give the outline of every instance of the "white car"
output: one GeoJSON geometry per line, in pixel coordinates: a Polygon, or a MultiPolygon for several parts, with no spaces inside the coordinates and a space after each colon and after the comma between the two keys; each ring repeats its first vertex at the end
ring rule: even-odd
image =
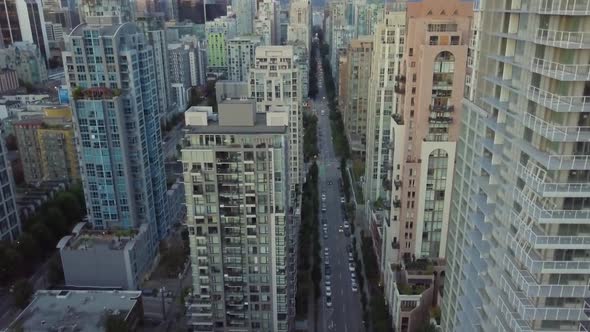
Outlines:
{"type": "Polygon", "coordinates": [[[339,228],[339,232],[342,233],[343,232],[343,228],[341,225],[339,228]]]}
{"type": "Polygon", "coordinates": [[[357,292],[358,291],[358,287],[356,283],[352,283],[352,290],[353,292],[357,292]]]}
{"type": "Polygon", "coordinates": [[[330,279],[326,279],[325,281],[325,285],[326,287],[331,286],[331,280],[330,279]]]}
{"type": "Polygon", "coordinates": [[[355,265],[353,263],[349,263],[349,271],[354,272],[355,270],[355,265]]]}
{"type": "Polygon", "coordinates": [[[346,229],[350,227],[350,223],[349,225],[348,221],[344,221],[344,228],[346,229]]]}
{"type": "Polygon", "coordinates": [[[331,288],[330,286],[326,286],[326,296],[330,296],[332,295],[331,288]]]}
{"type": "Polygon", "coordinates": [[[340,199],[341,203],[345,203],[345,198],[343,197],[341,197],[341,201],[340,199]]]}

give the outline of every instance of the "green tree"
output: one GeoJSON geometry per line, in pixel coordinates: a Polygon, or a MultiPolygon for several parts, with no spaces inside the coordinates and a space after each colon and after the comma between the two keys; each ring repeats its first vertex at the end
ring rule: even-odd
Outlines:
{"type": "Polygon", "coordinates": [[[37,262],[41,255],[41,249],[38,243],[32,235],[25,232],[21,234],[16,243],[16,248],[22,255],[24,259],[23,263],[27,265],[27,267],[31,267],[31,263],[37,262]]]}
{"type": "Polygon", "coordinates": [[[0,243],[0,286],[8,286],[13,279],[20,275],[22,265],[23,257],[13,246],[6,244],[0,243]]]}
{"type": "Polygon", "coordinates": [[[47,279],[51,286],[63,285],[64,281],[64,273],[62,263],[59,254],[55,254],[49,262],[48,266],[47,279]]]}
{"type": "Polygon", "coordinates": [[[33,288],[29,281],[25,279],[20,279],[13,285],[12,290],[13,299],[15,304],[18,308],[24,309],[29,303],[33,294],[33,288]]]}
{"type": "Polygon", "coordinates": [[[33,236],[35,240],[44,251],[49,251],[55,249],[55,245],[58,240],[54,234],[51,230],[43,221],[37,220],[30,226],[29,232],[33,236]]]}
{"type": "Polygon", "coordinates": [[[56,236],[60,237],[63,236],[69,232],[69,224],[64,215],[59,207],[55,206],[50,206],[46,211],[44,215],[47,223],[48,227],[50,227],[56,236]]]}
{"type": "Polygon", "coordinates": [[[130,332],[131,330],[128,325],[127,323],[121,316],[117,315],[108,315],[106,319],[105,326],[105,328],[106,332],[130,332]]]}
{"type": "Polygon", "coordinates": [[[66,220],[68,225],[71,226],[78,222],[80,222],[82,217],[83,211],[82,211],[80,202],[78,198],[74,193],[70,192],[62,192],[55,197],[54,203],[61,211],[66,220]]]}

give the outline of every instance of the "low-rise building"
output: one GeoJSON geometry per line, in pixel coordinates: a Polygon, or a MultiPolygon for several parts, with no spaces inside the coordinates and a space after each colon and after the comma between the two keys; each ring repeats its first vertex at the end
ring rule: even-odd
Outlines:
{"type": "Polygon", "coordinates": [[[134,331],[143,319],[144,315],[142,296],[141,291],[113,291],[91,290],[41,290],[36,292],[31,302],[11,324],[7,330],[12,331],[70,331],[101,332],[106,330],[106,323],[109,316],[114,316],[125,321],[130,331],[134,331]]]}
{"type": "Polygon", "coordinates": [[[92,230],[85,221],[75,226],[71,235],[63,237],[57,245],[60,253],[65,279],[65,285],[71,287],[88,287],[126,289],[130,290],[137,289],[147,272],[151,269],[153,258],[149,248],[150,240],[149,224],[143,224],[137,229],[115,230],[92,230]]]}
{"type": "Polygon", "coordinates": [[[15,70],[9,69],[0,69],[0,94],[2,94],[15,90],[19,88],[19,84],[17,72],[15,70]]]}

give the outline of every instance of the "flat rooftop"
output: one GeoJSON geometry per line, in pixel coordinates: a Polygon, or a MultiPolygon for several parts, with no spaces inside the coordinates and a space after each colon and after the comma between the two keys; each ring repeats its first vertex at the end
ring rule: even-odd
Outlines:
{"type": "Polygon", "coordinates": [[[141,291],[100,291],[92,290],[88,291],[62,290],[41,290],[36,293],[31,303],[11,324],[9,329],[20,327],[25,331],[70,331],[101,332],[105,330],[104,323],[106,315],[119,315],[125,319],[128,314],[141,300],[141,291]]]}
{"type": "Polygon", "coordinates": [[[208,125],[204,126],[186,126],[185,129],[187,133],[192,134],[282,134],[286,132],[286,126],[268,126],[266,120],[266,113],[257,113],[254,126],[223,126],[219,125],[219,120],[209,118],[208,125]]]}

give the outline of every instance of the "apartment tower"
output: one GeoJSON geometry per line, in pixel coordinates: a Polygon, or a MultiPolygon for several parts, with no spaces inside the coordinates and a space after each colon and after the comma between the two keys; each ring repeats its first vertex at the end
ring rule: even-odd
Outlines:
{"type": "Polygon", "coordinates": [[[78,147],[80,168],[89,221],[95,229],[137,229],[142,224],[149,224],[150,244],[155,256],[158,240],[164,238],[169,229],[165,204],[165,181],[160,128],[160,114],[152,47],[147,42],[143,33],[134,23],[110,25],[80,24],[66,39],[66,49],[63,53],[63,61],[66,68],[66,81],[71,90],[71,101],[78,147]]]}
{"type": "Polygon", "coordinates": [[[590,133],[590,69],[590,6],[588,1],[521,1],[487,0],[479,2],[480,26],[476,80],[473,85],[474,94],[463,100],[462,131],[458,142],[447,251],[448,265],[446,276],[442,320],[444,331],[585,331],[590,328],[589,298],[590,294],[590,227],[590,133]]]}
{"type": "Polygon", "coordinates": [[[290,322],[294,312],[294,304],[289,299],[294,298],[294,288],[288,282],[287,260],[289,231],[287,221],[289,212],[288,197],[288,147],[289,143],[288,112],[275,112],[257,113],[254,100],[222,100],[217,114],[194,107],[185,113],[186,125],[182,156],[187,209],[187,222],[191,247],[191,259],[193,278],[193,296],[189,299],[187,312],[190,327],[198,331],[289,331],[290,322]]]}
{"type": "Polygon", "coordinates": [[[261,113],[267,112],[278,107],[289,113],[289,130],[290,134],[289,149],[290,154],[289,171],[291,198],[296,200],[296,193],[300,192],[303,176],[302,127],[302,82],[296,61],[293,46],[263,46],[256,48],[255,59],[255,66],[250,70],[249,89],[250,97],[256,100],[257,111],[261,113]]]}
{"type": "Polygon", "coordinates": [[[4,139],[0,136],[0,207],[3,212],[0,216],[0,240],[8,242],[16,241],[21,233],[21,226],[15,200],[15,186],[9,160],[7,158],[8,151],[5,145],[4,139]]]}

